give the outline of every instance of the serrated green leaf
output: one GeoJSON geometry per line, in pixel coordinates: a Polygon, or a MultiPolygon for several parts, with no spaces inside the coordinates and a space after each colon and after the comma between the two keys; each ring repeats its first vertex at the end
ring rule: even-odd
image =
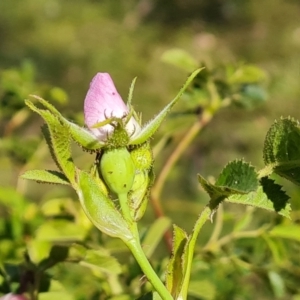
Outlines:
{"type": "Polygon", "coordinates": [[[204,189],[210,196],[210,205],[211,209],[215,209],[224,199],[232,195],[237,194],[246,194],[257,189],[258,185],[257,173],[254,168],[249,164],[242,161],[234,161],[229,163],[222,171],[217,180],[215,184],[212,184],[207,181],[199,174],[198,177],[200,183],[204,189]]]}
{"type": "Polygon", "coordinates": [[[150,138],[151,138],[172,108],[180,98],[188,86],[201,70],[202,69],[197,69],[199,70],[194,71],[188,78],[184,85],[176,96],[159,114],[142,128],[140,132],[133,138],[131,140],[129,143],[131,145],[136,145],[141,144],[145,142],[150,138]]]}
{"type": "Polygon", "coordinates": [[[188,240],[188,236],[187,236],[186,232],[179,227],[175,225],[173,227],[173,244],[172,255],[169,261],[166,271],[166,286],[169,291],[175,300],[180,293],[183,280],[184,276],[183,261],[184,250],[186,249],[186,244],[188,240]]]}
{"type": "Polygon", "coordinates": [[[114,237],[118,237],[124,240],[129,240],[133,238],[133,236],[126,222],[118,210],[113,203],[111,199],[107,198],[102,192],[99,188],[97,184],[90,174],[82,171],[78,170],[77,176],[78,184],[78,188],[76,188],[77,193],[79,197],[81,204],[85,213],[92,223],[101,231],[109,235],[114,237]]]}
{"type": "Polygon", "coordinates": [[[61,123],[57,117],[53,115],[50,111],[43,110],[38,108],[30,101],[26,100],[26,105],[34,111],[36,112],[44,119],[48,126],[47,127],[50,139],[48,139],[48,144],[52,153],[54,159],[57,165],[64,173],[68,179],[72,184],[75,184],[75,166],[72,159],[71,155],[70,136],[68,128],[61,123]]]}
{"type": "Polygon", "coordinates": [[[80,265],[87,267],[95,271],[100,271],[101,273],[112,274],[116,274],[114,275],[120,274],[122,270],[121,266],[117,260],[117,259],[111,256],[103,251],[97,250],[87,250],[84,259],[79,262],[80,265]]]}
{"type": "Polygon", "coordinates": [[[289,201],[289,196],[282,190],[282,186],[279,185],[275,183],[275,181],[267,177],[263,177],[260,181],[263,189],[263,191],[267,196],[269,200],[273,203],[274,210],[277,212],[283,210],[287,205],[288,199],[289,201]]]}
{"type": "Polygon", "coordinates": [[[235,191],[239,193],[248,193],[257,189],[259,183],[258,181],[257,174],[253,166],[241,160],[237,160],[229,163],[226,166],[222,171],[217,180],[215,185],[222,187],[227,188],[232,191],[235,191]]]}
{"type": "Polygon", "coordinates": [[[161,58],[163,62],[173,65],[187,72],[191,72],[197,68],[198,64],[196,60],[187,52],[181,49],[171,49],[164,52],[161,58]]]}
{"type": "Polygon", "coordinates": [[[64,174],[60,172],[52,170],[29,170],[27,171],[21,175],[21,178],[25,179],[32,180],[43,183],[49,183],[58,184],[69,185],[70,183],[64,174]]]}
{"type": "MultiPolygon", "coordinates": [[[[249,194],[243,195],[237,195],[239,194],[228,196],[230,197],[226,198],[226,202],[234,203],[239,204],[248,205],[274,212],[275,210],[273,202],[272,202],[264,192],[262,187],[259,187],[256,191],[248,193],[249,194]]],[[[275,211],[279,214],[288,218],[290,218],[290,213],[291,209],[290,204],[287,204],[284,208],[279,211],[275,211]]]]}
{"type": "Polygon", "coordinates": [[[155,220],[155,221],[150,227],[146,234],[142,242],[145,247],[144,250],[145,255],[149,258],[150,258],[161,240],[164,234],[170,226],[171,225],[171,221],[169,218],[165,217],[161,217],[155,220]]]}
{"type": "Polygon", "coordinates": [[[300,129],[299,122],[291,118],[286,118],[274,122],[274,123],[269,130],[266,136],[263,153],[264,161],[266,165],[266,168],[270,168],[270,174],[272,171],[296,184],[300,185],[300,129]]]}

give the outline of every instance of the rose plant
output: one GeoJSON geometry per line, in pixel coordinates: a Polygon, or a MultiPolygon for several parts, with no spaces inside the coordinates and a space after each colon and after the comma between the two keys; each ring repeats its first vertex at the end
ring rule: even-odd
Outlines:
{"type": "MultiPolygon", "coordinates": [[[[91,83],[84,102],[84,118],[86,127],[80,126],[64,118],[58,110],[48,102],[35,95],[32,101],[26,100],[27,106],[42,117],[46,123],[43,133],[59,170],[28,170],[21,177],[40,182],[68,185],[75,190],[79,199],[82,209],[92,224],[102,232],[112,237],[121,239],[130,250],[146,277],[153,287],[151,299],[178,299],[182,300],[187,299],[193,259],[193,255],[198,235],[205,222],[213,219],[215,213],[222,202],[248,205],[265,209],[289,217],[290,207],[287,202],[289,198],[270,177],[274,173],[298,184],[300,183],[299,175],[300,131],[298,123],[290,118],[280,120],[274,123],[267,134],[264,149],[265,167],[259,171],[243,160],[236,160],[228,163],[214,182],[209,181],[198,174],[199,183],[211,198],[200,214],[190,235],[176,225],[173,228],[173,242],[172,255],[166,267],[164,280],[155,272],[141,244],[138,222],[143,217],[150,197],[154,206],[153,198],[157,198],[160,194],[154,179],[152,150],[150,140],[170,111],[184,93],[195,96],[196,90],[193,85],[207,74],[199,68],[191,74],[177,95],[165,108],[146,124],[142,124],[141,118],[131,104],[135,80],[131,86],[127,103],[126,105],[117,91],[109,74],[105,73],[97,73],[91,83]],[[75,141],[84,150],[96,156],[94,163],[90,170],[81,170],[73,161],[71,149],[71,140],[75,141]],[[39,102],[42,108],[38,107],[34,101],[39,102]]],[[[217,81],[209,80],[210,90],[215,89],[213,101],[202,103],[203,117],[207,123],[218,109],[246,99],[242,97],[236,99],[236,91],[228,90],[225,100],[218,96],[218,88],[217,81]]],[[[187,135],[189,139],[184,141],[179,152],[186,148],[192,140],[193,135],[187,135]]],[[[232,74],[231,83],[235,80],[238,85],[242,78],[235,79],[232,74]]],[[[200,131],[200,127],[193,127],[194,134],[200,131]]],[[[76,246],[76,251],[83,251],[81,246],[76,246]]],[[[159,175],[158,184],[164,180],[159,175]]]]}

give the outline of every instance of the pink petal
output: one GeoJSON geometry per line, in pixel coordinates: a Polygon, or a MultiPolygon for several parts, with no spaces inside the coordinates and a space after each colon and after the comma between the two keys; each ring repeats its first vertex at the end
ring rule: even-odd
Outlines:
{"type": "MultiPolygon", "coordinates": [[[[99,128],[90,128],[94,125],[110,117],[116,117],[121,118],[126,115],[129,111],[116,89],[114,84],[109,74],[107,73],[97,73],[93,79],[91,83],[84,102],[84,111],[85,123],[95,135],[98,139],[102,140],[106,140],[108,134],[112,133],[114,128],[110,125],[106,125],[99,128]]],[[[127,131],[130,135],[140,128],[138,124],[134,118],[131,119],[126,126],[127,131]]]]}

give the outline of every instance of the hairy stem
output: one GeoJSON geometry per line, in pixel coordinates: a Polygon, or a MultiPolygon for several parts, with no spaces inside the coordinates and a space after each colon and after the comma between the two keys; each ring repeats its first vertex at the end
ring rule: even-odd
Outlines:
{"type": "Polygon", "coordinates": [[[188,248],[186,251],[190,252],[188,257],[185,274],[184,280],[182,284],[181,299],[187,299],[188,287],[190,279],[191,270],[193,258],[193,255],[198,235],[199,235],[200,231],[205,223],[206,223],[206,221],[210,219],[212,213],[212,209],[208,206],[206,206],[201,213],[195,224],[192,235],[189,239],[188,244],[188,248]]]}
{"type": "Polygon", "coordinates": [[[133,240],[127,241],[126,243],[128,247],[131,251],[137,261],[143,272],[153,287],[163,300],[173,300],[173,298],[154,270],[153,269],[144,252],[140,244],[139,240],[135,239],[133,240]]]}

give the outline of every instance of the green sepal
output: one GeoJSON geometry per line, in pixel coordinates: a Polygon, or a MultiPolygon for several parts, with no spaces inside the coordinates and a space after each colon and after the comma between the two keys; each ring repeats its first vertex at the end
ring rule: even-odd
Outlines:
{"type": "Polygon", "coordinates": [[[137,77],[135,77],[132,81],[130,87],[128,96],[127,105],[130,109],[131,107],[131,106],[133,95],[135,85],[137,77]]]}
{"type": "Polygon", "coordinates": [[[60,122],[58,118],[49,111],[37,108],[31,101],[25,100],[26,105],[31,109],[37,113],[44,119],[47,124],[47,128],[46,134],[46,140],[50,149],[50,151],[58,167],[65,175],[72,184],[75,184],[75,166],[71,154],[71,150],[69,130],[65,125],[60,122]]]}
{"type": "Polygon", "coordinates": [[[264,145],[263,156],[266,167],[265,169],[268,170],[268,175],[274,172],[279,175],[300,186],[300,129],[299,122],[291,118],[284,118],[278,121],[275,121],[267,133],[264,145]]]}
{"type": "Polygon", "coordinates": [[[93,152],[98,151],[106,145],[95,137],[92,132],[91,132],[87,129],[79,126],[69,121],[64,118],[60,121],[65,122],[65,124],[70,127],[69,128],[70,133],[73,140],[79,145],[86,150],[89,151],[93,152]]]}
{"type": "Polygon", "coordinates": [[[133,238],[133,235],[130,230],[126,222],[118,210],[113,203],[99,188],[96,182],[91,175],[83,171],[78,170],[77,175],[77,179],[78,187],[76,190],[81,204],[85,213],[92,223],[101,231],[108,235],[114,237],[118,237],[124,240],[129,240],[133,238]]]}
{"type": "Polygon", "coordinates": [[[153,165],[153,155],[149,140],[141,145],[134,147],[130,152],[131,157],[134,163],[137,170],[143,171],[147,171],[151,169],[153,165]]]}
{"type": "Polygon", "coordinates": [[[47,101],[38,96],[34,95],[30,95],[36,99],[45,107],[55,116],[69,129],[72,139],[82,147],[87,150],[90,151],[99,151],[105,144],[97,139],[88,129],[79,126],[65,119],[57,109],[47,101]]]}
{"type": "Polygon", "coordinates": [[[179,294],[180,294],[184,276],[184,271],[183,265],[184,253],[188,239],[188,237],[185,231],[179,227],[173,224],[173,244],[172,255],[167,266],[166,273],[166,286],[169,291],[174,299],[178,299],[179,294]]]}
{"type": "Polygon", "coordinates": [[[133,219],[136,221],[140,220],[144,214],[147,205],[148,199],[148,194],[147,196],[149,182],[150,180],[148,174],[148,172],[144,171],[139,171],[136,175],[135,173],[134,181],[131,189],[129,193],[128,194],[130,209],[133,219]]]}
{"type": "Polygon", "coordinates": [[[150,139],[154,134],[156,132],[160,125],[172,108],[180,98],[188,86],[196,76],[201,70],[202,69],[197,69],[199,70],[194,71],[188,78],[184,85],[180,90],[176,97],[161,111],[158,115],[144,126],[138,134],[137,134],[130,140],[129,145],[138,145],[143,143],[150,139]]]}
{"type": "Polygon", "coordinates": [[[108,196],[108,189],[100,175],[101,174],[99,168],[99,161],[100,155],[98,152],[97,157],[92,167],[91,168],[90,173],[93,179],[95,180],[98,187],[105,196],[108,196]]]}
{"type": "Polygon", "coordinates": [[[57,171],[51,170],[29,170],[24,173],[21,176],[22,179],[35,180],[33,181],[44,183],[58,184],[69,185],[70,183],[66,176],[62,173],[57,171]]]}

